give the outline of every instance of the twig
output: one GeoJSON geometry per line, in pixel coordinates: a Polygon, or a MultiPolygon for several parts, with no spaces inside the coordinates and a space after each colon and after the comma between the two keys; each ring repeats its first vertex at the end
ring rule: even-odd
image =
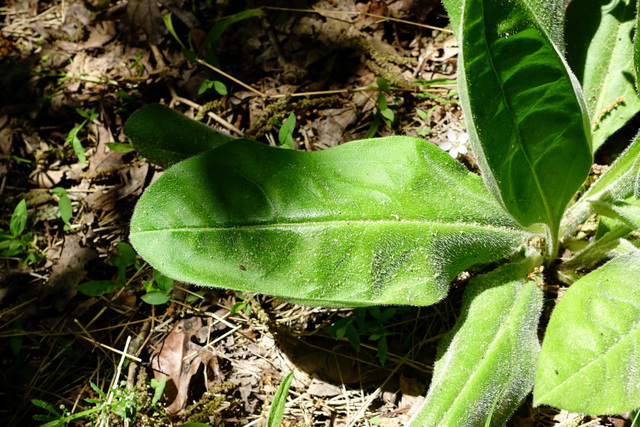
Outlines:
{"type": "MultiPolygon", "coordinates": [[[[130,348],[131,354],[135,354],[140,352],[147,337],[151,329],[151,319],[147,319],[140,330],[139,334],[136,337],[132,342],[130,348]]],[[[127,389],[132,391],[134,384],[136,375],[136,371],[138,366],[137,362],[133,361],[129,364],[127,376],[127,389]]]]}
{"type": "MultiPolygon", "coordinates": [[[[127,352],[129,345],[131,341],[131,336],[128,336],[125,344],[124,351],[120,352],[119,350],[118,352],[122,353],[122,356],[117,367],[116,373],[108,392],[108,396],[106,404],[108,405],[111,403],[113,396],[112,390],[117,386],[121,373],[121,369],[124,362],[125,357],[133,357],[129,355],[128,356],[127,352]]],[[[101,420],[100,426],[108,426],[108,418],[101,420]]]]}
{"type": "Polygon", "coordinates": [[[209,68],[224,76],[254,93],[262,97],[267,97],[267,95],[254,88],[247,84],[234,77],[201,59],[196,57],[196,62],[209,68]]]}
{"type": "Polygon", "coordinates": [[[449,29],[414,22],[402,19],[365,12],[353,11],[336,11],[324,9],[300,9],[290,8],[268,7],[264,7],[264,9],[271,10],[287,11],[296,12],[325,14],[340,14],[344,15],[357,14],[377,18],[384,20],[392,21],[429,29],[431,29],[449,33],[453,33],[453,31],[449,29]]]}
{"type": "MultiPolygon", "coordinates": [[[[242,136],[243,132],[233,125],[221,117],[210,111],[206,113],[214,120],[229,130],[235,133],[240,136],[242,136]]],[[[170,90],[172,94],[172,98],[177,102],[185,104],[190,106],[198,110],[200,110],[204,107],[186,98],[178,96],[175,92],[170,90]]]]}
{"type": "Polygon", "coordinates": [[[74,321],[83,331],[88,336],[78,335],[82,338],[98,346],[112,351],[119,354],[124,357],[127,357],[137,362],[141,363],[143,360],[133,355],[127,354],[125,350],[125,352],[102,343],[94,339],[90,334],[80,323],[76,318],[74,321]]]}

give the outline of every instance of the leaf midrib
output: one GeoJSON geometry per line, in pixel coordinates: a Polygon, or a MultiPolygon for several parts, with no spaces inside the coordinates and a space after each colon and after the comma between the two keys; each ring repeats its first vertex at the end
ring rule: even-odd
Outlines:
{"type": "MultiPolygon", "coordinates": [[[[484,356],[480,359],[482,360],[480,367],[474,371],[464,384],[451,406],[445,413],[445,415],[449,414],[461,397],[464,391],[469,385],[481,369],[481,367],[486,365],[487,358],[484,357],[493,349],[496,342],[500,340],[507,329],[512,329],[510,320],[513,320],[513,314],[518,306],[518,302],[524,287],[516,289],[517,296],[514,298],[514,302],[506,316],[509,321],[501,323],[498,330],[490,344],[487,347],[487,351],[484,352],[484,356]]],[[[510,379],[514,372],[510,372],[510,379]]],[[[508,367],[512,368],[513,363],[508,367]]]]}
{"type": "Polygon", "coordinates": [[[459,222],[424,221],[412,220],[350,220],[347,219],[338,221],[333,220],[329,221],[282,222],[280,223],[219,226],[180,227],[162,228],[152,230],[132,231],[130,235],[136,235],[150,233],[173,232],[190,232],[219,231],[249,229],[264,230],[273,229],[285,228],[317,227],[348,226],[355,224],[362,225],[402,225],[413,226],[417,225],[426,226],[451,227],[452,228],[477,229],[494,231],[520,233],[524,234],[526,230],[520,230],[511,227],[486,224],[459,222]]]}
{"type": "MultiPolygon", "coordinates": [[[[501,80],[494,64],[492,52],[487,42],[486,19],[484,4],[482,1],[478,1],[482,10],[482,17],[483,23],[482,27],[484,36],[483,40],[491,68],[500,88],[500,93],[508,111],[512,122],[517,132],[517,143],[520,149],[521,150],[534,179],[537,189],[546,211],[548,222],[552,229],[556,229],[557,225],[554,220],[550,207],[542,189],[542,187],[537,173],[527,152],[524,148],[522,141],[521,132],[520,128],[515,118],[511,105],[507,100],[506,94],[501,80]]],[[[521,6],[527,8],[524,4],[521,6]]]]}

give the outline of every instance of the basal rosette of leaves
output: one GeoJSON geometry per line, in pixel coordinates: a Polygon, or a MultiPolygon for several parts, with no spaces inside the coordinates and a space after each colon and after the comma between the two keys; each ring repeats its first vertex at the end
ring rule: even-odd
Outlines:
{"type": "Polygon", "coordinates": [[[639,371],[634,357],[640,350],[640,302],[635,281],[640,265],[636,234],[640,225],[640,143],[636,137],[601,178],[586,191],[584,187],[595,151],[636,114],[637,93],[621,82],[619,72],[633,83],[639,63],[627,63],[634,55],[635,3],[619,1],[609,4],[574,0],[565,16],[563,0],[445,0],[460,47],[458,84],[473,153],[478,160],[483,177],[471,173],[436,146],[423,140],[401,136],[355,141],[321,152],[299,152],[232,138],[195,123],[163,106],[147,106],[132,116],[124,130],[142,155],[169,169],[142,196],[132,218],[130,240],[142,257],[169,278],[203,285],[269,294],[308,305],[359,306],[390,304],[431,305],[446,297],[450,283],[458,274],[492,264],[495,270],[476,275],[467,286],[458,323],[440,343],[433,377],[424,405],[415,418],[413,426],[503,425],[533,389],[535,403],[591,414],[623,412],[640,408],[639,371]],[[570,287],[553,313],[545,334],[539,333],[544,281],[557,278],[570,287]],[[581,237],[580,228],[595,217],[599,224],[594,236],[581,237]],[[604,47],[607,34],[618,34],[615,50],[604,47]],[[545,240],[541,250],[530,246],[534,237],[545,240]],[[572,40],[583,40],[585,44],[563,42],[568,31],[572,40]],[[556,257],[558,253],[571,254],[570,259],[556,257]]]}

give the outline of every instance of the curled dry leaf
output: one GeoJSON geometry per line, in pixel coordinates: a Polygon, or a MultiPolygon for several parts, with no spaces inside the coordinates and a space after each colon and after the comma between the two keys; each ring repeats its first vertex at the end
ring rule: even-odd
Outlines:
{"type": "MultiPolygon", "coordinates": [[[[176,413],[182,410],[187,406],[191,395],[195,395],[199,385],[204,392],[204,380],[202,373],[204,369],[211,369],[211,372],[217,373],[217,360],[210,350],[205,349],[196,342],[202,342],[206,340],[208,328],[201,318],[191,318],[180,321],[163,341],[159,345],[151,357],[151,363],[155,379],[160,380],[164,374],[166,379],[165,395],[168,405],[166,409],[170,413],[176,413]]],[[[207,378],[211,381],[215,376],[210,374],[207,378]]]]}

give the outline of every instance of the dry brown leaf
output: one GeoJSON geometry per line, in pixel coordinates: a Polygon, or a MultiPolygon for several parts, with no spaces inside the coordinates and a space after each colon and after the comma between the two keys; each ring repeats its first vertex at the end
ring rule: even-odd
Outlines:
{"type": "Polygon", "coordinates": [[[196,318],[180,320],[169,334],[159,345],[151,357],[151,363],[155,379],[159,380],[166,374],[165,396],[168,400],[167,413],[177,413],[186,407],[190,399],[190,394],[199,381],[200,385],[204,385],[204,379],[199,376],[203,373],[201,367],[211,368],[212,372],[217,372],[217,359],[212,355],[210,350],[203,349],[197,342],[205,342],[209,330],[200,317],[196,318]]]}
{"type": "Polygon", "coordinates": [[[114,141],[114,138],[110,130],[101,123],[97,123],[93,125],[97,135],[98,145],[90,160],[89,171],[90,173],[102,170],[106,170],[120,166],[123,162],[122,161],[123,153],[119,153],[108,149],[105,143],[114,141]]]}
{"type": "Polygon", "coordinates": [[[326,109],[321,112],[322,118],[315,121],[312,125],[313,133],[316,137],[315,144],[318,148],[327,148],[335,146],[350,139],[344,135],[346,128],[356,122],[357,116],[353,108],[342,108],[338,109],[326,109]]]}
{"type": "Polygon", "coordinates": [[[97,252],[90,248],[81,246],[81,236],[74,234],[70,234],[65,237],[64,243],[60,257],[53,265],[49,283],[48,293],[52,294],[55,298],[55,305],[57,309],[61,311],[65,309],[67,303],[77,292],[75,287],[85,280],[85,272],[84,268],[85,264],[98,256],[97,252]]]}
{"type": "Polygon", "coordinates": [[[155,0],[129,0],[126,11],[127,21],[130,25],[134,25],[143,29],[147,36],[149,42],[157,45],[161,42],[165,29],[164,23],[157,4],[155,0]]]}

